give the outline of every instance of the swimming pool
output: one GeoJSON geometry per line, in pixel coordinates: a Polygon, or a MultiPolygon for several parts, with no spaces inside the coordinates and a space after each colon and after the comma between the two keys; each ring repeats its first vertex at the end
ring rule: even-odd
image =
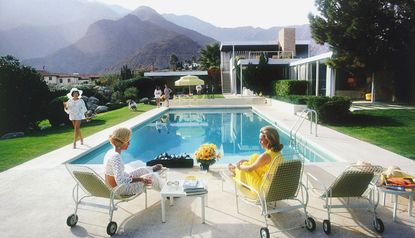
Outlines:
{"type": "MultiPolygon", "coordinates": [[[[221,164],[233,163],[238,160],[243,159],[249,159],[249,156],[255,153],[261,154],[264,150],[259,146],[258,135],[260,128],[267,125],[271,125],[271,123],[254,112],[249,108],[232,109],[226,108],[208,109],[170,109],[166,113],[150,119],[146,122],[132,129],[133,133],[129,148],[123,152],[123,158],[125,163],[136,161],[146,162],[153,159],[161,153],[176,154],[188,154],[192,156],[200,145],[206,143],[214,143],[223,156],[216,163],[221,164]]],[[[112,147],[109,142],[81,157],[71,162],[75,164],[102,164],[104,155],[112,147]]],[[[279,131],[281,143],[284,144],[283,154],[285,159],[289,159],[298,155],[298,151],[289,146],[289,135],[277,127],[279,131]]],[[[309,148],[305,160],[311,162],[334,161],[328,157],[316,152],[309,148]]]]}

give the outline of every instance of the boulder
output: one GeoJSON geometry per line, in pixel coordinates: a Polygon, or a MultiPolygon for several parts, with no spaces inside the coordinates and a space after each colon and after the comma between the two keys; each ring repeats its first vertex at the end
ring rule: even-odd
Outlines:
{"type": "Polygon", "coordinates": [[[86,104],[88,101],[88,97],[83,95],[81,98],[86,104]]]}
{"type": "Polygon", "coordinates": [[[104,112],[107,112],[108,111],[108,107],[106,106],[98,106],[94,111],[96,114],[104,112]]]}
{"type": "Polygon", "coordinates": [[[4,135],[0,137],[0,139],[8,139],[13,138],[20,137],[24,136],[24,132],[13,132],[5,134],[4,135]]]}
{"type": "Polygon", "coordinates": [[[149,103],[149,99],[146,97],[142,98],[138,101],[141,103],[148,104],[149,103]]]}
{"type": "Polygon", "coordinates": [[[89,97],[87,102],[89,103],[98,104],[99,104],[100,100],[97,98],[92,96],[90,97],[89,97]]]}

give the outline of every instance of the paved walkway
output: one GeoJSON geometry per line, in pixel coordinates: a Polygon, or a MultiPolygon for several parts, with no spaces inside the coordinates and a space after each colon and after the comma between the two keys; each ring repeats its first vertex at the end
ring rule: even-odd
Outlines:
{"type": "MultiPolygon", "coordinates": [[[[113,128],[109,128],[85,139],[85,145],[75,151],[69,145],[1,173],[0,174],[0,202],[2,206],[0,217],[2,224],[2,237],[107,237],[105,230],[108,222],[108,212],[98,207],[82,207],[79,211],[79,221],[77,226],[71,229],[66,226],[66,217],[73,212],[74,204],[71,195],[74,182],[62,164],[66,161],[80,156],[90,148],[105,142],[113,128]]],[[[220,167],[213,166],[209,174],[201,174],[196,167],[192,169],[172,169],[170,175],[179,178],[191,174],[203,177],[207,181],[209,188],[208,206],[206,210],[206,224],[201,224],[201,212],[198,198],[177,198],[175,205],[167,208],[166,223],[161,224],[160,198],[158,192],[149,191],[149,208],[144,210],[144,199],[143,195],[128,203],[122,204],[120,209],[114,213],[114,220],[118,223],[119,229],[116,236],[125,237],[258,237],[260,228],[264,224],[257,208],[241,203],[241,213],[237,213],[232,183],[227,181],[222,192],[219,173],[220,167]]],[[[330,129],[318,126],[318,137],[311,136],[304,126],[299,132],[312,143],[322,145],[328,154],[332,154],[342,162],[306,165],[306,170],[323,176],[327,179],[333,179],[350,163],[362,160],[385,166],[398,165],[408,171],[415,172],[415,162],[375,146],[338,133],[330,129]]],[[[322,208],[323,201],[311,192],[308,210],[317,222],[317,230],[311,233],[301,227],[304,223],[302,210],[294,211],[290,213],[273,215],[269,221],[272,237],[318,237],[325,236],[322,230],[322,220],[327,218],[325,212],[322,208]]],[[[332,237],[379,237],[372,229],[372,215],[365,210],[357,210],[339,209],[339,213],[332,215],[332,237]]],[[[415,218],[407,215],[406,198],[400,198],[397,223],[392,223],[391,201],[387,200],[386,207],[378,207],[378,215],[385,223],[384,237],[411,237],[415,232],[415,218]]],[[[297,117],[266,105],[255,105],[254,109],[272,121],[277,121],[279,127],[290,129],[297,117]]],[[[151,111],[125,122],[120,126],[133,126],[165,110],[161,108],[151,111]]],[[[93,166],[98,172],[102,173],[102,166],[93,166]]],[[[105,205],[107,201],[91,200],[105,205]]],[[[137,164],[131,164],[126,167],[135,167],[137,164]]]]}
{"type": "Polygon", "coordinates": [[[367,110],[377,110],[396,109],[415,109],[415,106],[399,104],[381,103],[371,103],[367,101],[354,101],[351,106],[350,111],[367,110]]]}

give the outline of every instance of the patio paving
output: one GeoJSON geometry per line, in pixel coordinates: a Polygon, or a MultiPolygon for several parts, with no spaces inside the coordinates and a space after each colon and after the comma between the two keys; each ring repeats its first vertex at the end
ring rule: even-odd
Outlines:
{"type": "MultiPolygon", "coordinates": [[[[3,228],[2,237],[107,237],[106,228],[108,221],[108,211],[99,207],[81,207],[79,211],[79,221],[77,227],[69,228],[66,224],[66,217],[73,212],[74,203],[71,196],[74,182],[62,163],[83,154],[88,149],[104,142],[114,128],[109,128],[85,139],[85,146],[75,150],[69,145],[6,171],[0,173],[0,201],[3,205],[0,214],[3,228]]],[[[197,167],[190,169],[172,169],[169,176],[183,177],[190,174],[204,178],[208,184],[209,193],[206,211],[206,224],[201,224],[200,200],[196,197],[176,198],[174,207],[167,206],[166,223],[161,223],[160,194],[155,191],[149,191],[149,207],[144,209],[144,196],[140,196],[131,202],[121,204],[119,210],[115,212],[113,220],[118,223],[118,231],[115,237],[258,237],[263,221],[258,208],[240,202],[241,213],[237,214],[233,185],[227,180],[222,192],[219,172],[221,166],[213,166],[208,174],[200,173],[197,167]]],[[[331,180],[349,164],[361,160],[384,166],[397,165],[412,173],[415,171],[415,162],[391,152],[323,127],[319,126],[317,138],[309,134],[308,127],[304,125],[299,132],[312,143],[319,144],[330,154],[334,154],[342,162],[332,162],[313,164],[307,164],[305,169],[331,180]]],[[[301,227],[304,223],[302,210],[293,211],[289,213],[275,214],[269,220],[271,237],[320,237],[325,235],[322,229],[322,220],[326,218],[326,212],[322,209],[323,201],[316,195],[310,192],[309,213],[317,221],[317,229],[312,233],[301,227]]],[[[331,217],[332,225],[332,237],[380,237],[372,228],[372,214],[363,209],[358,210],[338,209],[331,217]]],[[[378,214],[385,224],[384,237],[411,237],[415,232],[415,218],[407,215],[407,200],[400,197],[397,222],[392,223],[392,205],[389,198],[385,207],[379,206],[377,210],[378,214]]],[[[261,104],[252,106],[266,117],[278,122],[278,126],[289,130],[296,120],[295,116],[280,111],[276,108],[261,104]]],[[[167,109],[165,107],[151,111],[125,122],[120,126],[132,126],[167,109]]],[[[106,200],[93,199],[88,201],[98,202],[105,206],[106,200]]],[[[102,174],[102,167],[94,164],[94,169],[102,174]]],[[[130,164],[130,168],[138,165],[130,164]]]]}

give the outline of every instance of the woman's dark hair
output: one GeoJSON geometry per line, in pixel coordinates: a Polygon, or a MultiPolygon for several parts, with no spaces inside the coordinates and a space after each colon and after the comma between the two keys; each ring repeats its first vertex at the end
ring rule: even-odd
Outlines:
{"type": "Polygon", "coordinates": [[[78,93],[79,96],[79,91],[72,91],[71,95],[73,98],[73,96],[75,92],[78,93]]]}
{"type": "Polygon", "coordinates": [[[282,150],[283,148],[283,144],[280,143],[280,140],[278,132],[276,128],[271,126],[266,126],[260,129],[260,133],[264,135],[268,142],[268,148],[266,149],[270,149],[273,151],[278,152],[282,150]]]}

